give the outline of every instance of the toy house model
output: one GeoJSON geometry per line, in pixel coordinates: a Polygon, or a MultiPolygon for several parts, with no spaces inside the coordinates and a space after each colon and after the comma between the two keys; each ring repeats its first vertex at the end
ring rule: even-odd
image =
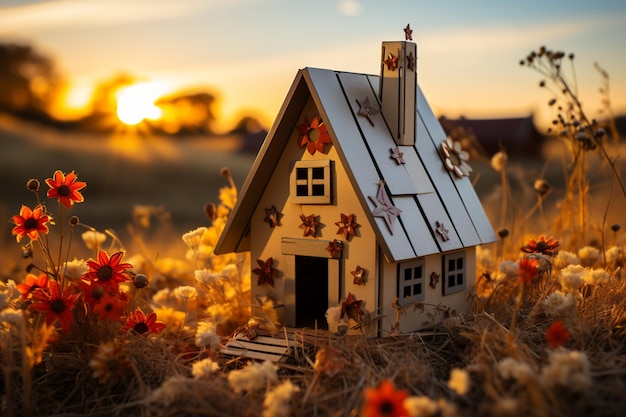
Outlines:
{"type": "Polygon", "coordinates": [[[475,246],[496,241],[496,236],[468,177],[471,168],[465,162],[467,155],[452,139],[447,137],[417,84],[416,69],[416,48],[407,25],[405,41],[382,43],[380,76],[304,67],[298,72],[275,122],[261,148],[215,250],[219,253],[251,251],[252,269],[252,299],[269,297],[282,305],[281,317],[285,326],[325,328],[327,308],[339,305],[348,295],[362,301],[362,308],[383,319],[374,321],[368,330],[369,335],[386,335],[395,322],[394,299],[400,306],[409,298],[427,305],[425,312],[410,313],[402,317],[399,330],[403,332],[418,330],[433,322],[426,316],[433,305],[464,312],[468,305],[468,294],[475,282],[475,246]]]}

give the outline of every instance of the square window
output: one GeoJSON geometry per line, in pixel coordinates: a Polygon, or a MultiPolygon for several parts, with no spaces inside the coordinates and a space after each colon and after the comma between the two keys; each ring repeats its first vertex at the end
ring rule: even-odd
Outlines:
{"type": "Polygon", "coordinates": [[[332,204],[332,199],[331,192],[332,188],[331,175],[332,162],[329,160],[302,160],[295,162],[289,178],[290,184],[290,188],[291,202],[297,204],[332,204]]]}
{"type": "Polygon", "coordinates": [[[444,255],[442,262],[443,266],[444,285],[442,286],[443,294],[448,295],[456,293],[465,290],[466,286],[465,281],[465,252],[457,252],[444,255]]]}
{"type": "Polygon", "coordinates": [[[424,265],[424,259],[417,259],[419,260],[406,262],[398,264],[398,274],[397,278],[398,288],[398,297],[401,303],[406,297],[410,297],[416,301],[422,301],[425,299],[423,271],[424,265]]]}

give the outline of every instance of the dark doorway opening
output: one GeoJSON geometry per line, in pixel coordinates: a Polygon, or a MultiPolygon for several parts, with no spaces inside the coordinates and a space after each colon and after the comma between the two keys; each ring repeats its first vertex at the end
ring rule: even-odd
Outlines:
{"type": "Polygon", "coordinates": [[[317,328],[327,328],[325,314],[328,308],[328,259],[320,257],[295,256],[295,282],[296,326],[313,328],[317,320],[317,328]]]}

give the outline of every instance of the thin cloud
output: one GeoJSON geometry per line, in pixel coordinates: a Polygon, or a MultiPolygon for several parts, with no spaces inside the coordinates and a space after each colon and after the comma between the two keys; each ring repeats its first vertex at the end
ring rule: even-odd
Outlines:
{"type": "Polygon", "coordinates": [[[4,8],[0,8],[0,33],[21,32],[61,27],[82,27],[105,26],[144,21],[148,21],[178,18],[194,14],[201,10],[238,7],[253,0],[233,0],[222,2],[208,2],[201,0],[187,0],[183,2],[174,2],[166,0],[57,0],[53,1],[4,8]]]}

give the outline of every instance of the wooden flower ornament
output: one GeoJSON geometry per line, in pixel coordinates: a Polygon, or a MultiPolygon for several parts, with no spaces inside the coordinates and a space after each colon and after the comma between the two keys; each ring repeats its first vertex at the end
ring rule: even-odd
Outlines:
{"type": "Polygon", "coordinates": [[[469,160],[469,154],[463,150],[460,143],[454,141],[449,135],[441,144],[441,148],[444,158],[444,164],[447,170],[455,173],[457,177],[461,178],[467,176],[472,172],[472,168],[465,162],[469,160]]]}
{"type": "Polygon", "coordinates": [[[266,208],[264,209],[265,213],[265,216],[263,221],[267,222],[270,226],[272,228],[274,228],[278,226],[282,226],[280,221],[283,216],[273,204],[270,208],[266,208]]]}
{"type": "Polygon", "coordinates": [[[356,228],[360,227],[360,225],[354,221],[355,215],[351,214],[347,215],[341,212],[341,221],[335,223],[339,228],[336,234],[343,234],[346,240],[350,240],[352,236],[356,236],[356,228]]]}
{"type": "Polygon", "coordinates": [[[355,271],[350,272],[353,277],[353,283],[356,285],[364,285],[366,281],[366,270],[361,267],[362,266],[357,266],[355,271]]]}
{"type": "Polygon", "coordinates": [[[297,127],[299,135],[298,142],[300,147],[306,146],[308,152],[312,155],[317,151],[324,153],[324,148],[326,144],[331,144],[330,136],[326,128],[326,126],[316,115],[311,122],[305,117],[303,123],[299,124],[297,127]]]}
{"type": "Polygon", "coordinates": [[[269,284],[267,285],[274,286],[274,278],[278,276],[278,271],[272,267],[273,262],[273,258],[269,257],[266,261],[260,260],[262,259],[257,259],[257,264],[260,266],[256,268],[251,271],[259,276],[258,281],[258,285],[269,284]]]}

